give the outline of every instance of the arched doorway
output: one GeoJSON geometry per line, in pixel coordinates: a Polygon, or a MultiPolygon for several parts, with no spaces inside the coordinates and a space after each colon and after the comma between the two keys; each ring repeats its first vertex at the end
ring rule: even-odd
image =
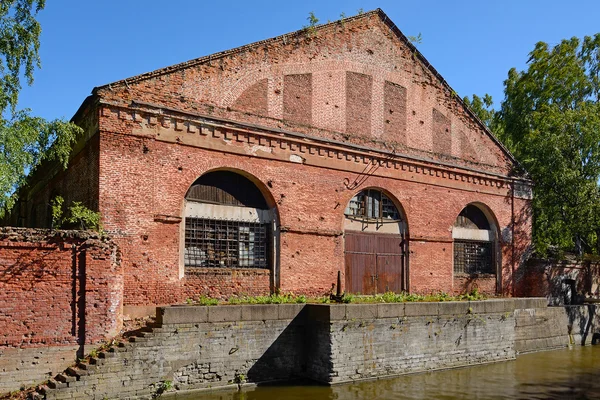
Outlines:
{"type": "Polygon", "coordinates": [[[249,179],[242,175],[231,171],[220,170],[204,174],[192,184],[185,197],[185,232],[183,260],[186,271],[205,268],[236,269],[243,268],[266,269],[273,270],[274,249],[276,229],[276,209],[270,208],[260,189],[249,179]]]}
{"type": "Polygon", "coordinates": [[[471,203],[466,206],[457,217],[453,226],[452,233],[454,244],[453,248],[454,264],[453,270],[455,277],[463,277],[471,280],[484,278],[490,280],[496,281],[496,290],[499,290],[499,278],[498,267],[500,259],[498,248],[498,231],[491,213],[486,207],[471,203]]]}
{"type": "Polygon", "coordinates": [[[345,209],[344,230],[346,292],[368,294],[383,293],[388,291],[399,292],[408,288],[407,276],[408,260],[408,232],[406,219],[401,211],[392,199],[380,189],[370,188],[357,193],[350,201],[345,209]]]}

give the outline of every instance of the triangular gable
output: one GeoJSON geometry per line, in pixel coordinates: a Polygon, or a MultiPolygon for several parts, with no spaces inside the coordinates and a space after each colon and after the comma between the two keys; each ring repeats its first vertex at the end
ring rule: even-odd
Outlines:
{"type": "Polygon", "coordinates": [[[139,101],[236,120],[271,127],[284,128],[306,134],[377,148],[393,149],[396,154],[430,159],[495,173],[508,174],[518,162],[464,103],[441,76],[381,9],[308,29],[301,30],[135,76],[96,88],[93,93],[109,100],[126,102],[139,101]]]}

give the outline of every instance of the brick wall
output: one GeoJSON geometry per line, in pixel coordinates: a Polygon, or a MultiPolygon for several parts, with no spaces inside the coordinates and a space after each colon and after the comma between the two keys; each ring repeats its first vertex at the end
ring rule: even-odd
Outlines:
{"type": "MultiPolygon", "coordinates": [[[[528,253],[531,236],[530,199],[511,196],[517,180],[509,176],[513,162],[424,59],[397,31],[381,11],[319,27],[316,35],[296,33],[98,88],[87,114],[98,118],[90,127],[89,162],[69,168],[90,179],[90,203],[101,211],[104,226],[122,250],[124,274],[124,303],[129,306],[177,303],[203,294],[223,297],[242,294],[268,294],[272,289],[318,295],[328,293],[340,270],[344,273],[344,209],[356,192],[369,187],[384,189],[406,214],[409,236],[408,290],[415,292],[463,292],[477,284],[482,292],[513,295],[514,277],[528,253]],[[183,212],[185,193],[198,176],[219,169],[233,170],[253,180],[277,214],[280,231],[271,275],[234,270],[186,275],[182,264],[183,212]],[[486,208],[493,217],[500,248],[499,277],[471,282],[453,277],[452,225],[462,209],[473,201],[486,208]]],[[[80,182],[67,173],[56,181],[80,182]]]]}
{"type": "Polygon", "coordinates": [[[578,302],[574,295],[589,297],[593,296],[597,297],[600,293],[600,264],[592,261],[578,260],[574,257],[569,257],[564,260],[532,259],[527,262],[518,273],[519,281],[517,288],[517,296],[529,296],[546,297],[551,305],[564,305],[566,296],[574,303],[578,302]],[[565,280],[574,280],[576,293],[570,293],[570,287],[565,280]]]}
{"type": "Polygon", "coordinates": [[[122,273],[118,252],[114,244],[92,233],[72,231],[54,231],[17,228],[0,228],[0,353],[5,356],[0,371],[0,389],[15,390],[22,384],[32,383],[47,378],[47,374],[60,370],[71,364],[77,355],[82,356],[86,345],[92,345],[118,334],[122,325],[122,273]]]}
{"type": "MultiPolygon", "coordinates": [[[[451,227],[463,207],[472,202],[483,204],[491,211],[500,230],[511,230],[513,214],[509,185],[501,181],[467,177],[396,163],[384,163],[359,186],[349,189],[343,184],[358,177],[366,164],[331,153],[293,150],[293,144],[277,143],[277,148],[259,157],[248,143],[249,139],[238,141],[234,130],[222,129],[203,136],[189,131],[177,131],[178,121],[168,120],[168,128],[161,123],[154,128],[118,116],[107,110],[100,121],[111,132],[102,133],[100,162],[101,180],[100,202],[105,228],[114,236],[124,252],[126,304],[162,304],[183,300],[180,261],[181,218],[185,193],[197,178],[208,171],[223,168],[250,175],[277,211],[281,227],[279,265],[280,290],[318,294],[328,293],[339,269],[344,273],[343,218],[344,207],[356,192],[367,187],[384,188],[404,209],[410,233],[410,289],[417,292],[439,291],[458,292],[466,288],[459,282],[453,284],[451,227]],[[300,154],[304,161],[300,163],[290,162],[290,155],[300,154]]],[[[511,294],[513,261],[518,263],[530,240],[529,224],[526,220],[508,241],[501,241],[502,293],[511,294]]],[[[480,290],[495,293],[495,283],[481,281],[480,290]]],[[[186,290],[186,296],[215,293],[199,285],[197,294],[186,290]]],[[[516,200],[514,204],[518,211],[526,211],[529,202],[516,200]]],[[[224,290],[220,294],[238,294],[243,290],[224,290]]]]}

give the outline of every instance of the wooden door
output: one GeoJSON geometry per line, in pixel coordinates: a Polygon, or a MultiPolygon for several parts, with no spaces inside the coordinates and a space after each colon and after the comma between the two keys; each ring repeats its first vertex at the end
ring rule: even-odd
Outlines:
{"type": "Polygon", "coordinates": [[[404,289],[403,285],[404,279],[404,253],[403,249],[404,243],[402,236],[398,235],[366,233],[351,231],[345,231],[346,292],[365,294],[383,293],[387,291],[399,292],[404,289]]]}

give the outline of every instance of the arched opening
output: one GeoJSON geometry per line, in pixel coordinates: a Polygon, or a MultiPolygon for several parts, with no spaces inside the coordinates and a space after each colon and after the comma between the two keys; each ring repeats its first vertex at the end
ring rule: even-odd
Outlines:
{"type": "Polygon", "coordinates": [[[368,294],[383,293],[389,291],[398,292],[408,289],[408,230],[405,216],[401,209],[388,194],[377,188],[369,188],[359,192],[350,200],[345,210],[344,228],[346,292],[368,294]]]}
{"type": "Polygon", "coordinates": [[[468,204],[460,213],[457,217],[453,226],[452,235],[454,243],[454,276],[465,277],[472,279],[476,277],[486,277],[490,278],[495,277],[498,273],[499,257],[497,249],[498,242],[497,237],[497,229],[491,212],[485,207],[475,204],[468,204]]]}
{"type": "Polygon", "coordinates": [[[242,175],[232,171],[218,170],[203,175],[192,184],[185,197],[185,226],[183,260],[186,272],[204,268],[236,269],[241,268],[265,269],[273,270],[274,250],[274,238],[276,231],[276,210],[271,208],[259,188],[249,179],[242,175]]]}

